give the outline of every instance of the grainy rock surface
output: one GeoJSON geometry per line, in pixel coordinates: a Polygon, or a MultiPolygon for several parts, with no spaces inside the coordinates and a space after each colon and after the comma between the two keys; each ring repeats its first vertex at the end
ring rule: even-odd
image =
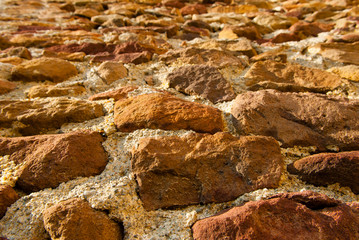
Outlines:
{"type": "MultiPolygon", "coordinates": [[[[313,205],[324,209],[308,210],[311,214],[341,206],[340,201],[358,212],[359,200],[356,185],[340,177],[324,183],[311,183],[299,175],[288,172],[292,164],[301,159],[323,152],[338,154],[358,150],[358,112],[359,86],[357,74],[359,0],[303,0],[299,1],[229,0],[97,0],[26,0],[22,1],[0,0],[0,138],[12,142],[28,143],[26,136],[36,139],[53,139],[35,145],[29,143],[18,151],[0,153],[0,184],[11,186],[20,198],[8,206],[5,214],[0,220],[0,239],[15,240],[38,240],[62,238],[53,235],[56,230],[45,231],[44,210],[70,199],[84,199],[94,211],[116,222],[122,222],[124,240],[165,239],[193,239],[192,226],[198,221],[220,213],[224,210],[261,200],[283,193],[288,195],[274,198],[296,204],[300,209],[313,205]],[[89,165],[83,161],[100,153],[105,155],[95,165],[100,166],[96,173],[65,178],[63,172],[84,169],[89,165]],[[76,142],[58,140],[83,131],[94,132],[97,148],[83,139],[76,142]],[[30,183],[40,183],[33,178],[41,178],[41,187],[22,190],[19,178],[26,167],[30,183]],[[140,175],[154,176],[168,166],[168,170],[159,182],[150,183],[151,178],[143,178],[143,186],[140,175]],[[176,179],[202,187],[206,191],[186,192],[189,185],[176,183],[176,179]],[[310,190],[329,196],[323,197],[295,194],[289,199],[290,193],[310,190]],[[150,150],[144,147],[146,141],[167,145],[165,150],[154,144],[150,150]],[[148,157],[140,156],[139,145],[148,150],[148,157]],[[265,147],[269,140],[275,148],[271,155],[265,147]],[[148,165],[145,169],[135,168],[135,162],[148,165]],[[333,207],[321,205],[333,197],[333,207]],[[179,73],[180,81],[169,80],[172,75],[179,73]],[[189,170],[200,172],[201,178],[189,174],[189,170]],[[47,186],[53,179],[58,179],[55,185],[47,186]],[[177,195],[165,195],[172,189],[177,195]],[[240,188],[228,188],[236,184],[241,184],[240,188]],[[32,165],[28,165],[27,157],[31,157],[32,165]],[[272,165],[273,159],[283,159],[272,165]],[[181,163],[191,164],[185,169],[181,163]],[[175,186],[168,190],[168,184],[175,186]]],[[[351,239],[346,230],[358,228],[353,218],[341,215],[353,224],[337,225],[338,239],[351,239]]],[[[349,170],[336,162],[331,175],[353,174],[352,180],[356,178],[352,161],[349,170]]],[[[282,221],[281,231],[303,223],[299,218],[298,223],[282,221]]],[[[270,228],[272,222],[266,219],[254,234],[270,228]]],[[[313,231],[306,239],[318,239],[317,232],[313,231]]],[[[329,166],[324,160],[319,165],[329,166]]],[[[285,209],[279,205],[283,215],[285,209]]],[[[62,224],[70,219],[64,218],[62,224]]]]}
{"type": "Polygon", "coordinates": [[[358,174],[359,168],[359,151],[351,151],[353,152],[329,153],[324,153],[310,156],[299,160],[295,162],[288,168],[289,172],[299,175],[301,179],[315,185],[327,185],[337,183],[339,183],[343,186],[347,186],[351,188],[354,193],[359,194],[359,178],[358,174]]]}
{"type": "Polygon", "coordinates": [[[146,209],[150,210],[175,206],[183,206],[192,204],[229,201],[247,192],[266,187],[270,188],[278,186],[283,165],[279,146],[274,139],[266,137],[245,137],[237,138],[227,133],[218,133],[214,135],[192,134],[182,138],[177,137],[145,138],[141,140],[138,147],[132,154],[132,168],[139,186],[139,193],[146,209]]]}
{"type": "Polygon", "coordinates": [[[302,146],[315,146],[321,151],[325,151],[327,146],[334,145],[341,149],[354,150],[359,148],[358,141],[358,123],[356,120],[359,115],[359,101],[350,101],[344,98],[334,98],[323,95],[310,93],[284,93],[271,90],[263,90],[255,92],[248,92],[237,96],[232,107],[232,114],[237,119],[236,126],[239,133],[246,135],[250,134],[272,136],[282,143],[284,147],[289,147],[297,145],[302,146]]]}
{"type": "Polygon", "coordinates": [[[331,239],[335,238],[339,239],[344,238],[353,240],[359,238],[359,231],[357,227],[359,223],[359,216],[357,211],[349,206],[340,202],[334,201],[322,195],[311,192],[298,193],[279,195],[275,196],[268,200],[262,200],[254,202],[250,202],[240,207],[233,208],[222,214],[198,221],[192,228],[193,229],[194,239],[286,239],[310,239],[314,237],[316,239],[331,239]]]}
{"type": "Polygon", "coordinates": [[[109,218],[105,213],[92,209],[90,205],[84,200],[78,198],[74,198],[59,203],[49,208],[44,211],[44,227],[49,232],[51,239],[68,240],[74,239],[83,240],[97,239],[110,240],[122,240],[122,233],[119,224],[109,218]]]}
{"type": "Polygon", "coordinates": [[[14,202],[19,199],[19,197],[15,190],[10,186],[0,184],[0,219],[5,215],[7,208],[11,206],[14,202]]]}

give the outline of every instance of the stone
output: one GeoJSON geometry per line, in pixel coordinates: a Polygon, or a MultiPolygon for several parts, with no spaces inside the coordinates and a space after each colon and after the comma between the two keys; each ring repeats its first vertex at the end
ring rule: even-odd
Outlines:
{"type": "Polygon", "coordinates": [[[333,29],[334,26],[332,24],[328,24],[317,22],[310,23],[302,21],[299,21],[291,26],[289,29],[291,32],[296,33],[300,33],[306,36],[316,36],[320,33],[323,32],[327,32],[333,29]]]}
{"type": "Polygon", "coordinates": [[[79,16],[88,18],[90,19],[95,16],[100,15],[99,11],[98,11],[94,9],[89,8],[85,8],[83,9],[77,9],[74,13],[74,14],[79,16]]]}
{"type": "Polygon", "coordinates": [[[101,64],[97,69],[97,74],[108,84],[110,84],[119,79],[127,76],[127,71],[126,67],[124,67],[122,63],[119,62],[107,61],[102,63],[101,64]]]}
{"type": "Polygon", "coordinates": [[[44,57],[42,58],[34,59],[23,63],[14,67],[12,70],[12,81],[25,81],[27,82],[32,81],[51,81],[57,83],[65,81],[71,77],[77,75],[78,72],[75,66],[69,62],[61,59],[44,57]]]}
{"type": "Polygon", "coordinates": [[[0,56],[3,57],[9,57],[14,56],[22,58],[29,60],[33,59],[32,58],[30,51],[27,48],[23,47],[10,47],[0,52],[0,56]]]}
{"type": "Polygon", "coordinates": [[[60,128],[62,124],[72,122],[82,122],[99,117],[104,115],[102,105],[93,102],[82,100],[76,100],[65,98],[58,98],[54,99],[49,99],[25,101],[15,100],[0,100],[0,127],[10,128],[11,127],[15,128],[25,135],[31,135],[40,133],[46,131],[60,128]],[[21,123],[18,127],[16,123],[21,123]]]}
{"type": "Polygon", "coordinates": [[[203,133],[214,133],[225,129],[224,123],[221,111],[212,107],[197,103],[190,102],[174,97],[169,94],[155,93],[150,94],[146,94],[133,97],[120,101],[116,102],[114,112],[115,124],[118,130],[124,132],[130,132],[139,129],[148,128],[153,129],[176,130],[184,129],[188,130],[192,130],[203,133]]]}
{"type": "Polygon", "coordinates": [[[169,87],[175,88],[177,91],[182,92],[186,94],[193,95],[199,95],[209,100],[214,103],[233,100],[236,96],[230,84],[215,67],[204,65],[194,65],[188,66],[181,67],[170,73],[167,77],[169,83],[169,87]]]}
{"type": "Polygon", "coordinates": [[[127,98],[129,92],[130,92],[135,90],[139,88],[136,86],[127,86],[115,90],[99,93],[94,95],[89,98],[90,101],[100,100],[112,98],[116,101],[121,100],[127,98]]]}
{"type": "Polygon", "coordinates": [[[183,8],[185,5],[185,3],[181,1],[175,0],[164,0],[163,2],[162,0],[162,5],[167,6],[165,7],[176,8],[180,9],[183,8]]]}
{"type": "Polygon", "coordinates": [[[346,34],[342,36],[341,36],[340,40],[344,42],[351,43],[358,42],[359,40],[359,33],[348,33],[350,34],[346,34]]]}
{"type": "Polygon", "coordinates": [[[324,57],[330,59],[334,61],[338,61],[343,63],[359,65],[359,56],[358,54],[359,42],[354,42],[356,43],[322,43],[318,46],[320,50],[320,54],[324,57]]]}
{"type": "Polygon", "coordinates": [[[309,191],[304,192],[285,194],[274,196],[271,199],[248,202],[242,206],[236,207],[214,216],[200,220],[194,224],[192,228],[194,240],[211,239],[281,239],[285,240],[296,239],[300,240],[309,239],[346,239],[351,240],[358,239],[359,235],[359,216],[355,208],[343,203],[334,200],[320,194],[309,191]],[[314,201],[314,205],[320,202],[319,206],[315,207],[311,206],[314,201]]]}
{"type": "Polygon", "coordinates": [[[0,94],[4,94],[12,91],[16,88],[16,84],[11,82],[4,79],[1,79],[0,77],[0,94]]]}
{"type": "Polygon", "coordinates": [[[269,60],[274,61],[285,63],[287,62],[287,57],[286,53],[283,52],[284,49],[280,49],[282,48],[279,49],[271,50],[264,52],[252,57],[250,60],[253,62],[261,61],[265,61],[269,60]]]}
{"type": "Polygon", "coordinates": [[[254,26],[242,26],[230,25],[226,25],[220,33],[219,31],[219,38],[222,39],[235,39],[239,37],[246,37],[247,39],[254,40],[260,39],[262,38],[260,33],[256,27],[254,26]]]}
{"type": "Polygon", "coordinates": [[[270,40],[271,43],[282,43],[292,41],[299,41],[303,38],[296,33],[281,33],[277,35],[270,40]]]}
{"type": "Polygon", "coordinates": [[[228,133],[217,133],[213,135],[196,133],[186,135],[182,137],[175,136],[141,139],[137,149],[133,150],[131,164],[134,173],[139,186],[139,194],[146,210],[152,210],[177,206],[184,206],[193,204],[230,201],[247,192],[262,188],[270,188],[278,186],[283,165],[279,145],[273,138],[258,136],[254,136],[237,138],[228,133]]]}
{"type": "Polygon", "coordinates": [[[86,130],[63,134],[43,135],[32,136],[26,137],[0,138],[0,155],[10,155],[9,159],[17,164],[23,164],[18,174],[18,179],[16,183],[17,187],[28,193],[38,191],[47,188],[55,188],[60,184],[79,177],[88,177],[100,174],[104,169],[108,161],[107,156],[101,144],[103,139],[100,133],[86,130]]]}
{"type": "Polygon", "coordinates": [[[258,8],[256,6],[252,5],[227,5],[225,6],[218,6],[211,8],[209,8],[208,12],[211,13],[231,13],[242,14],[252,12],[258,12],[258,8]]]}
{"type": "Polygon", "coordinates": [[[73,96],[78,96],[82,94],[86,93],[86,89],[82,86],[75,86],[77,85],[72,86],[62,87],[50,85],[42,85],[38,86],[35,86],[30,88],[27,94],[28,98],[34,98],[38,97],[42,98],[49,97],[73,96]]]}
{"type": "Polygon", "coordinates": [[[266,88],[276,89],[282,91],[301,91],[324,92],[330,91],[339,88],[343,83],[340,77],[336,75],[323,70],[306,67],[299,64],[291,63],[283,63],[270,60],[265,61],[261,61],[254,63],[244,76],[246,86],[248,86],[250,90],[256,90],[266,88]]]}
{"type": "Polygon", "coordinates": [[[216,67],[236,66],[240,69],[244,69],[247,65],[246,61],[238,57],[235,53],[228,51],[219,50],[213,49],[203,49],[192,47],[187,48],[178,50],[170,50],[165,54],[161,55],[159,59],[167,64],[178,63],[178,62],[188,64],[205,64],[216,67]]]}
{"type": "Polygon", "coordinates": [[[72,240],[70,239],[85,240],[97,239],[106,240],[123,240],[123,234],[121,230],[120,225],[110,218],[103,212],[92,209],[89,203],[79,198],[73,198],[58,203],[53,206],[46,209],[43,213],[43,219],[45,230],[51,235],[51,239],[72,240]]]}
{"type": "Polygon", "coordinates": [[[348,79],[352,81],[359,82],[359,66],[355,65],[345,65],[347,66],[339,67],[334,67],[329,69],[328,71],[339,75],[340,77],[348,79]]]}
{"type": "Polygon", "coordinates": [[[44,57],[57,58],[63,59],[69,61],[76,61],[80,62],[84,61],[84,59],[86,55],[84,52],[66,53],[67,52],[54,52],[46,50],[44,50],[43,55],[44,57]]]}
{"type": "Polygon", "coordinates": [[[67,3],[61,4],[59,7],[60,9],[68,12],[74,12],[76,10],[74,5],[72,4],[74,3],[68,2],[67,3]]]}
{"type": "Polygon", "coordinates": [[[286,29],[288,28],[298,20],[295,18],[288,17],[276,15],[264,14],[260,14],[262,15],[259,15],[253,19],[253,22],[259,25],[267,27],[274,31],[275,30],[282,29],[286,29]]]}
{"type": "Polygon", "coordinates": [[[305,146],[316,146],[319,151],[325,151],[328,146],[334,145],[343,150],[358,150],[359,129],[359,125],[357,120],[359,116],[359,101],[338,97],[332,97],[320,94],[308,93],[288,93],[278,92],[274,90],[262,90],[255,92],[249,92],[238,95],[233,104],[231,112],[237,120],[235,123],[238,131],[241,135],[247,135],[252,134],[257,135],[272,136],[282,143],[282,147],[305,146]]]}
{"type": "Polygon", "coordinates": [[[202,14],[207,13],[207,9],[205,5],[196,3],[197,4],[189,4],[185,6],[180,9],[180,13],[184,16],[187,15],[198,14],[202,14]]]}
{"type": "Polygon", "coordinates": [[[15,202],[19,199],[19,196],[11,186],[0,184],[0,219],[4,216],[5,216],[8,206],[9,207],[15,202]]]}
{"type": "Polygon", "coordinates": [[[308,183],[313,184],[317,186],[326,186],[332,184],[338,183],[342,186],[350,187],[355,194],[359,194],[359,178],[358,174],[359,168],[359,151],[354,151],[350,152],[330,153],[324,153],[318,154],[303,158],[294,162],[293,164],[288,167],[288,171],[293,174],[299,175],[300,178],[308,183]]]}

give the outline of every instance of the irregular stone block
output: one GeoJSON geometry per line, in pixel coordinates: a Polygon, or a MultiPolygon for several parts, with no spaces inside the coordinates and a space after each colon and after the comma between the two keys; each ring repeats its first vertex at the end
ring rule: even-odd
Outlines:
{"type": "Polygon", "coordinates": [[[4,216],[5,216],[8,206],[9,207],[16,201],[19,199],[19,196],[11,186],[0,184],[0,219],[4,216]]]}

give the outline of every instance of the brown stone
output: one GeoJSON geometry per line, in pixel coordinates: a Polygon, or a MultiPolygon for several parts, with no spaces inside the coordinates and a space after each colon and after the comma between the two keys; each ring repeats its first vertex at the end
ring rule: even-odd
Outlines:
{"type": "Polygon", "coordinates": [[[208,12],[213,13],[233,13],[242,14],[252,12],[257,12],[258,10],[258,8],[256,6],[252,5],[227,5],[225,6],[217,6],[209,9],[208,12]]]}
{"type": "Polygon", "coordinates": [[[247,203],[242,206],[233,208],[223,213],[219,213],[218,215],[203,219],[195,223],[192,228],[193,232],[193,237],[195,240],[234,239],[278,239],[289,240],[296,239],[300,240],[311,239],[343,239],[354,240],[359,238],[359,216],[356,210],[348,205],[328,198],[324,195],[308,191],[306,192],[294,193],[275,196],[268,200],[263,200],[247,203]]]}
{"type": "Polygon", "coordinates": [[[50,85],[42,85],[38,86],[35,86],[30,88],[28,94],[27,92],[27,96],[30,98],[34,98],[38,97],[42,98],[46,97],[50,97],[71,96],[77,96],[85,93],[86,91],[85,87],[79,86],[74,86],[62,87],[50,85]]]}
{"type": "Polygon", "coordinates": [[[175,0],[166,0],[162,1],[162,4],[167,7],[176,8],[178,8],[179,9],[184,7],[185,5],[185,3],[181,1],[175,0]]]}
{"type": "Polygon", "coordinates": [[[293,174],[299,175],[301,179],[311,184],[318,186],[326,186],[331,184],[338,183],[342,186],[350,187],[355,194],[359,194],[359,178],[358,174],[359,170],[359,151],[351,151],[353,152],[329,153],[323,153],[314,155],[300,159],[295,162],[289,167],[288,166],[288,171],[293,174]]]}
{"type": "Polygon", "coordinates": [[[191,134],[181,137],[177,136],[141,139],[138,148],[132,152],[132,170],[135,174],[139,187],[139,194],[146,210],[150,210],[201,203],[220,202],[230,201],[245,193],[261,188],[268,188],[277,187],[279,182],[283,163],[278,143],[272,138],[255,136],[238,138],[226,133],[216,133],[215,135],[203,134],[191,134]]]}
{"type": "Polygon", "coordinates": [[[271,30],[286,29],[288,28],[297,21],[299,21],[295,18],[287,17],[283,15],[283,16],[267,14],[261,14],[259,15],[253,19],[253,22],[259,25],[267,27],[271,29],[271,30]]]}
{"type": "Polygon", "coordinates": [[[115,123],[119,131],[128,132],[143,128],[172,130],[181,130],[179,129],[193,130],[198,132],[213,133],[224,130],[224,124],[221,111],[215,108],[200,104],[186,101],[172,96],[168,94],[156,93],[151,94],[145,94],[119,101],[115,105],[114,115],[115,117],[115,123]]]}
{"type": "Polygon", "coordinates": [[[339,67],[334,67],[328,70],[328,71],[339,75],[340,77],[348,79],[352,81],[359,82],[359,66],[355,65],[345,65],[347,66],[339,67]]]}
{"type": "Polygon", "coordinates": [[[45,135],[32,136],[28,137],[0,138],[0,155],[10,155],[10,160],[18,164],[24,164],[18,174],[17,186],[26,192],[32,192],[41,190],[45,188],[54,188],[63,182],[69,181],[78,177],[87,177],[100,174],[104,169],[108,161],[106,154],[101,144],[103,140],[100,133],[88,131],[78,131],[65,134],[45,135]]]}
{"type": "Polygon", "coordinates": [[[232,52],[213,49],[202,49],[190,47],[185,49],[175,50],[171,50],[164,54],[160,56],[160,60],[165,62],[167,64],[175,63],[176,62],[180,62],[188,64],[205,64],[216,67],[234,66],[238,67],[242,69],[248,64],[242,59],[238,58],[236,54],[232,52]]]}
{"type": "Polygon", "coordinates": [[[84,17],[91,19],[91,18],[100,14],[99,11],[98,11],[94,9],[89,8],[85,8],[83,9],[77,9],[74,13],[74,14],[79,16],[84,17]]]}
{"type": "Polygon", "coordinates": [[[283,49],[279,48],[281,49],[270,50],[257,55],[252,57],[251,60],[252,62],[263,61],[269,60],[274,61],[285,63],[287,62],[287,57],[286,53],[283,52],[283,49]]]}
{"type": "Polygon", "coordinates": [[[128,93],[139,88],[136,86],[127,86],[114,90],[105,92],[93,95],[88,99],[92,101],[112,98],[116,101],[121,100],[125,98],[127,98],[128,93]]]}
{"type": "Polygon", "coordinates": [[[107,61],[108,62],[104,62],[98,67],[97,72],[100,77],[108,84],[110,84],[119,79],[127,76],[127,70],[123,65],[123,64],[119,62],[107,61]]]}
{"type": "Polygon", "coordinates": [[[16,84],[15,84],[4,79],[1,79],[0,77],[0,94],[4,94],[14,90],[16,88],[16,84]]]}
{"type": "Polygon", "coordinates": [[[84,57],[87,55],[83,52],[68,53],[64,52],[54,52],[46,50],[44,50],[43,55],[44,57],[57,58],[58,58],[70,61],[80,61],[80,62],[84,61],[84,57]]]}
{"type": "Polygon", "coordinates": [[[350,64],[354,64],[359,65],[359,56],[358,54],[359,42],[354,42],[356,43],[323,43],[319,45],[321,55],[324,57],[332,60],[350,64]]]}
{"type": "Polygon", "coordinates": [[[302,40],[301,36],[300,36],[296,33],[280,33],[271,39],[270,42],[275,43],[281,43],[291,41],[298,41],[302,40]]]}
{"type": "Polygon", "coordinates": [[[32,57],[30,52],[27,48],[23,47],[10,47],[0,52],[0,56],[3,57],[9,57],[14,56],[30,60],[32,59],[32,57]]]}
{"type": "Polygon", "coordinates": [[[348,33],[350,34],[346,34],[342,36],[341,36],[340,40],[344,42],[352,43],[354,42],[358,42],[359,40],[359,33],[348,33]]]}
{"type": "Polygon", "coordinates": [[[289,29],[291,32],[299,34],[300,33],[306,36],[316,36],[320,33],[323,32],[327,32],[333,29],[333,25],[332,24],[328,24],[316,22],[310,23],[302,21],[299,21],[291,26],[289,29]]]}
{"type": "Polygon", "coordinates": [[[219,38],[232,39],[234,39],[232,37],[228,38],[229,37],[225,37],[229,35],[224,35],[224,32],[229,31],[230,31],[238,37],[245,37],[251,40],[255,40],[260,39],[262,38],[260,33],[256,27],[254,26],[240,26],[232,25],[228,25],[223,28],[223,29],[219,34],[219,38]]]}
{"type": "Polygon", "coordinates": [[[51,207],[46,209],[43,213],[44,226],[46,230],[50,235],[51,239],[72,240],[74,239],[79,240],[90,240],[94,239],[109,240],[123,240],[123,234],[119,225],[119,224],[112,220],[103,212],[92,209],[89,203],[84,200],[77,198],[73,198],[58,203],[51,207]]]}
{"type": "Polygon", "coordinates": [[[78,74],[76,67],[71,63],[61,59],[53,58],[49,58],[43,57],[45,58],[34,59],[23,63],[13,68],[12,73],[12,80],[21,81],[44,81],[48,80],[56,83],[64,81],[73,76],[78,74]]]}
{"type": "Polygon", "coordinates": [[[190,66],[181,67],[174,71],[169,74],[167,78],[169,82],[169,87],[174,88],[179,91],[191,95],[199,95],[209,100],[214,103],[233,100],[236,96],[230,84],[215,67],[204,65],[194,65],[190,66]]]}
{"type": "Polygon", "coordinates": [[[102,116],[104,115],[102,105],[92,102],[81,100],[73,100],[65,98],[59,98],[51,100],[47,99],[41,100],[26,101],[8,100],[0,100],[0,127],[10,127],[16,123],[21,123],[17,128],[22,134],[29,135],[37,134],[47,130],[60,128],[62,124],[72,122],[81,122],[102,116]]]}
{"type": "Polygon", "coordinates": [[[282,147],[291,147],[296,145],[303,146],[316,146],[321,151],[325,151],[327,146],[334,145],[343,150],[358,150],[359,146],[358,142],[359,138],[359,125],[357,120],[359,117],[359,101],[336,97],[330,97],[325,95],[310,93],[284,93],[271,90],[261,90],[263,91],[249,92],[238,95],[234,102],[231,112],[237,120],[237,129],[241,135],[246,135],[251,134],[258,135],[273,136],[279,141],[283,143],[282,147]]]}
{"type": "Polygon", "coordinates": [[[267,61],[262,61],[254,63],[245,75],[246,80],[245,84],[249,87],[250,90],[255,90],[267,88],[276,89],[282,91],[303,91],[324,92],[336,89],[342,85],[342,80],[338,76],[319,69],[310,68],[294,63],[283,63],[269,60],[267,61]]]}
{"type": "Polygon", "coordinates": [[[20,198],[19,197],[18,195],[11,186],[0,184],[0,219],[4,216],[5,216],[8,206],[9,207],[16,201],[20,198]]]}
{"type": "Polygon", "coordinates": [[[75,10],[75,6],[70,2],[66,2],[68,3],[61,4],[59,7],[60,9],[66,11],[70,12],[74,12],[75,10]]]}
{"type": "Polygon", "coordinates": [[[198,14],[202,14],[207,13],[207,10],[205,5],[199,4],[195,3],[197,4],[190,4],[185,6],[180,9],[180,13],[184,16],[187,15],[198,14]]]}

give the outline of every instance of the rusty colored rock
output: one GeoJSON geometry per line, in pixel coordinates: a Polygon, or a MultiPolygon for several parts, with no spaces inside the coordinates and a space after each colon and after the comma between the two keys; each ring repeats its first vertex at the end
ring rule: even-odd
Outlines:
{"type": "Polygon", "coordinates": [[[258,135],[272,136],[282,143],[282,147],[305,146],[316,146],[319,151],[324,151],[333,144],[343,150],[358,150],[359,146],[358,142],[359,138],[359,125],[357,120],[359,117],[359,101],[336,97],[330,97],[325,95],[310,93],[285,93],[272,90],[261,90],[263,91],[249,92],[238,95],[234,102],[231,112],[236,119],[237,129],[241,135],[247,135],[251,134],[258,135]]]}
{"type": "Polygon", "coordinates": [[[50,99],[28,101],[6,100],[0,100],[0,127],[10,127],[17,123],[22,123],[17,128],[23,135],[33,135],[48,130],[60,128],[62,124],[72,122],[81,122],[102,116],[104,115],[102,105],[92,102],[81,100],[73,100],[65,98],[57,98],[59,99],[48,100],[50,99]]]}
{"type": "Polygon", "coordinates": [[[45,135],[32,136],[28,137],[0,138],[0,155],[10,155],[10,160],[18,164],[24,164],[18,174],[18,179],[15,185],[27,193],[41,190],[45,188],[55,188],[60,184],[79,177],[87,177],[100,174],[104,169],[108,161],[106,154],[101,144],[103,140],[99,132],[91,132],[92,131],[78,131],[65,134],[45,135]]]}
{"type": "Polygon", "coordinates": [[[255,136],[238,138],[226,133],[216,133],[215,135],[201,134],[191,134],[181,137],[177,136],[141,139],[138,148],[132,152],[132,170],[135,174],[139,187],[139,194],[146,210],[150,210],[201,203],[222,202],[233,200],[244,193],[265,187],[269,188],[278,186],[283,164],[278,143],[272,138],[255,136]]]}
{"type": "Polygon", "coordinates": [[[353,152],[330,153],[324,153],[318,154],[303,158],[298,160],[288,167],[288,171],[293,174],[299,175],[301,179],[311,184],[318,186],[326,186],[331,184],[338,183],[342,186],[350,187],[355,194],[359,194],[359,178],[358,174],[359,168],[359,151],[351,151],[353,152]]]}
{"type": "Polygon", "coordinates": [[[204,65],[195,65],[189,66],[181,67],[174,71],[169,74],[167,78],[169,82],[169,87],[174,88],[179,91],[191,95],[199,95],[209,100],[214,103],[233,100],[236,96],[230,84],[222,75],[216,68],[210,66],[204,65]]]}
{"type": "Polygon", "coordinates": [[[359,42],[354,42],[356,43],[323,43],[319,45],[320,52],[323,57],[330,59],[334,61],[337,61],[345,63],[359,65],[359,56],[358,54],[359,42]]]}
{"type": "Polygon", "coordinates": [[[0,94],[4,94],[12,91],[16,88],[16,84],[0,78],[0,94]]]}
{"type": "Polygon", "coordinates": [[[228,25],[223,28],[223,29],[219,34],[219,38],[229,39],[234,39],[235,39],[239,37],[246,37],[247,39],[254,40],[260,39],[262,38],[260,33],[256,27],[254,26],[242,26],[228,25]],[[232,32],[232,34],[233,38],[227,35],[225,35],[223,34],[227,32],[228,35],[232,32]]]}
{"type": "Polygon", "coordinates": [[[280,33],[271,39],[270,42],[275,43],[282,43],[290,41],[299,41],[303,38],[296,33],[280,33]]]}
{"type": "Polygon", "coordinates": [[[105,92],[93,95],[88,99],[92,101],[112,98],[116,101],[121,100],[125,98],[127,98],[128,93],[139,88],[136,86],[127,86],[114,90],[105,92]]]}
{"type": "Polygon", "coordinates": [[[130,132],[137,129],[148,128],[153,129],[176,130],[183,129],[206,133],[214,133],[225,129],[221,111],[215,108],[201,104],[186,101],[172,96],[168,94],[156,93],[151,94],[146,94],[129,98],[122,101],[118,101],[115,105],[114,116],[116,125],[118,130],[124,132],[130,132]]]}
{"type": "Polygon", "coordinates": [[[42,85],[38,86],[35,86],[29,89],[27,96],[30,98],[34,98],[38,97],[42,98],[47,97],[51,97],[70,96],[77,96],[85,93],[86,91],[85,87],[79,86],[74,85],[76,86],[61,87],[50,85],[42,85]]]}
{"type": "Polygon", "coordinates": [[[50,235],[52,239],[71,240],[75,239],[80,240],[89,240],[93,239],[110,240],[123,240],[123,234],[119,225],[119,224],[112,220],[104,213],[91,208],[89,203],[79,198],[73,198],[58,203],[51,207],[46,209],[43,213],[44,226],[46,230],[50,235]]]}
{"type": "Polygon", "coordinates": [[[355,208],[343,203],[333,200],[322,194],[307,191],[298,193],[282,194],[274,196],[270,199],[246,203],[245,205],[233,208],[223,213],[207,218],[201,220],[195,223],[192,228],[193,232],[193,237],[195,240],[234,239],[280,239],[287,240],[296,239],[300,240],[311,239],[344,239],[353,240],[358,239],[359,235],[359,216],[355,208]]]}
{"type": "Polygon", "coordinates": [[[343,83],[340,77],[322,70],[307,67],[293,63],[281,63],[281,62],[266,60],[268,61],[258,62],[254,63],[245,75],[246,80],[245,84],[249,87],[250,90],[256,90],[266,88],[276,89],[282,91],[302,91],[325,92],[339,88],[343,83]]]}
{"type": "Polygon", "coordinates": [[[25,62],[17,66],[12,69],[12,80],[17,81],[27,81],[25,82],[34,81],[51,81],[56,83],[65,81],[69,78],[78,74],[78,72],[75,66],[69,62],[61,59],[54,58],[50,58],[42,57],[44,58],[35,59],[25,62]]]}
{"type": "Polygon", "coordinates": [[[289,29],[291,32],[299,34],[300,33],[306,36],[316,36],[320,33],[323,32],[327,32],[333,29],[333,25],[332,24],[328,24],[316,22],[310,23],[302,21],[299,21],[291,26],[289,29]]]}
{"type": "Polygon", "coordinates": [[[23,47],[10,47],[0,52],[0,55],[2,58],[7,57],[11,57],[13,56],[29,60],[33,59],[32,58],[30,51],[27,48],[23,47]]]}
{"type": "Polygon", "coordinates": [[[19,199],[19,196],[11,186],[0,184],[0,219],[4,216],[5,216],[8,206],[9,207],[15,202],[19,199]]]}
{"type": "Polygon", "coordinates": [[[180,13],[184,16],[187,15],[198,14],[202,14],[207,13],[207,10],[205,5],[196,3],[197,4],[190,4],[185,6],[180,9],[180,13]]]}

